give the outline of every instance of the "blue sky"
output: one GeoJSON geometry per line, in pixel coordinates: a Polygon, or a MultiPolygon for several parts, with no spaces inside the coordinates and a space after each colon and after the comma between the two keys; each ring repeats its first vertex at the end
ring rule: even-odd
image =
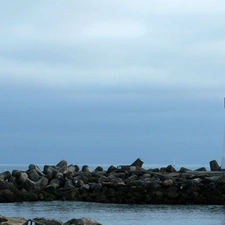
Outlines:
{"type": "Polygon", "coordinates": [[[207,164],[215,158],[220,164],[222,154],[224,131],[224,113],[223,102],[225,86],[225,68],[224,64],[225,54],[225,2],[221,0],[172,0],[168,1],[164,0],[122,0],[105,1],[101,0],[49,1],[22,1],[2,1],[0,11],[0,114],[1,118],[0,135],[0,163],[55,163],[63,159],[73,164],[129,164],[139,157],[146,163],[159,164],[171,164],[174,158],[178,164],[207,164]]]}

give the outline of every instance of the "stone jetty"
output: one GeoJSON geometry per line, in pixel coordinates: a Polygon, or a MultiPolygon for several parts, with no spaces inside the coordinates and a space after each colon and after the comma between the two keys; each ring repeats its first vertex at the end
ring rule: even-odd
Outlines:
{"type": "Polygon", "coordinates": [[[75,218],[68,221],[64,223],[62,221],[53,219],[43,218],[43,217],[41,218],[27,219],[20,217],[8,217],[1,215],[0,216],[0,224],[3,225],[101,225],[101,224],[94,220],[90,218],[85,218],[75,219],[75,218]]]}
{"type": "Polygon", "coordinates": [[[193,171],[187,168],[181,167],[178,172],[172,165],[161,168],[155,168],[146,170],[142,167],[144,162],[140,159],[138,159],[130,165],[122,165],[116,167],[112,165],[106,170],[99,166],[91,172],[88,165],[83,165],[81,169],[80,167],[72,164],[68,165],[67,161],[63,160],[56,165],[45,165],[42,172],[38,165],[30,164],[26,171],[17,170],[7,171],[0,173],[0,202],[45,201],[61,200],[94,202],[107,203],[136,204],[219,204],[217,205],[225,204],[225,172],[221,172],[218,164],[214,159],[210,163],[210,172],[203,167],[193,171]]]}

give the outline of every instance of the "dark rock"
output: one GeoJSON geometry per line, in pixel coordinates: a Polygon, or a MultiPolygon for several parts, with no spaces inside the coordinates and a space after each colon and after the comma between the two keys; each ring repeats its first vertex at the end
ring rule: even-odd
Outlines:
{"type": "Polygon", "coordinates": [[[37,173],[35,169],[34,169],[27,171],[28,177],[28,178],[33,181],[37,181],[41,178],[39,174],[37,173]]]}
{"type": "Polygon", "coordinates": [[[211,162],[210,160],[210,167],[211,171],[220,171],[220,167],[217,162],[216,160],[212,160],[211,162]]]}
{"type": "Polygon", "coordinates": [[[11,178],[11,173],[9,171],[5,171],[5,172],[0,173],[0,180],[5,180],[3,181],[8,180],[11,178]]]}
{"type": "Polygon", "coordinates": [[[12,218],[1,215],[0,216],[0,224],[5,225],[22,225],[26,224],[27,220],[25,218],[19,217],[12,217],[12,218]]]}
{"type": "Polygon", "coordinates": [[[35,225],[63,225],[63,222],[58,220],[53,219],[41,218],[34,218],[34,219],[27,221],[30,222],[28,221],[33,222],[34,222],[35,225]]]}
{"type": "Polygon", "coordinates": [[[69,165],[68,168],[68,172],[71,172],[71,177],[72,177],[77,173],[75,172],[79,171],[79,169],[77,170],[76,166],[72,165],[69,165]]]}
{"type": "Polygon", "coordinates": [[[167,172],[176,172],[176,170],[172,165],[168,165],[170,166],[167,166],[166,171],[167,172]]]}
{"type": "Polygon", "coordinates": [[[65,166],[66,166],[67,168],[68,164],[66,160],[61,160],[56,166],[61,168],[65,166]]]}
{"type": "Polygon", "coordinates": [[[205,167],[201,167],[195,170],[196,171],[207,171],[205,167]]]}
{"type": "Polygon", "coordinates": [[[131,166],[142,167],[142,166],[144,162],[139,158],[135,160],[131,165],[131,166]]]}
{"type": "Polygon", "coordinates": [[[83,165],[82,168],[82,172],[89,173],[90,173],[90,169],[89,166],[85,165],[83,165]]]}
{"type": "Polygon", "coordinates": [[[151,172],[160,172],[160,169],[158,168],[153,168],[155,169],[151,169],[151,172]]]}
{"type": "Polygon", "coordinates": [[[103,225],[94,220],[89,218],[82,218],[80,219],[72,219],[68,221],[65,223],[63,224],[66,225],[103,225]]]}
{"type": "Polygon", "coordinates": [[[88,191],[90,189],[90,185],[88,184],[84,184],[78,189],[81,191],[88,191]]]}
{"type": "Polygon", "coordinates": [[[56,189],[55,190],[59,187],[60,183],[58,179],[52,179],[49,184],[44,188],[46,189],[50,189],[48,188],[52,189],[56,189]]]}
{"type": "Polygon", "coordinates": [[[160,172],[167,172],[167,168],[165,167],[161,167],[160,170],[160,172]]]}
{"type": "Polygon", "coordinates": [[[162,184],[164,185],[162,186],[168,187],[173,185],[174,183],[172,179],[167,179],[165,180],[164,180],[162,184]]]}
{"type": "Polygon", "coordinates": [[[170,186],[170,187],[166,189],[166,191],[165,195],[169,198],[178,198],[179,196],[178,188],[174,186],[170,186]]]}
{"type": "Polygon", "coordinates": [[[57,198],[61,200],[79,200],[80,198],[80,193],[74,188],[68,187],[70,188],[63,188],[57,189],[55,193],[57,198]]]}
{"type": "Polygon", "coordinates": [[[94,171],[97,172],[104,171],[104,170],[101,166],[97,166],[99,167],[96,167],[94,171]]]}
{"type": "Polygon", "coordinates": [[[74,187],[72,180],[66,180],[65,183],[64,188],[69,188],[74,187]]]}
{"type": "Polygon", "coordinates": [[[192,170],[189,169],[184,167],[181,167],[179,171],[180,173],[184,173],[192,170]]]}
{"type": "Polygon", "coordinates": [[[75,178],[72,180],[74,187],[78,187],[78,188],[82,186],[84,184],[83,180],[82,180],[78,178],[75,178]]]}
{"type": "Polygon", "coordinates": [[[31,201],[29,202],[33,201],[37,201],[38,200],[38,196],[34,193],[32,192],[22,191],[24,190],[20,191],[17,193],[17,197],[18,195],[21,199],[21,201],[31,201]]]}
{"type": "Polygon", "coordinates": [[[38,166],[34,164],[30,164],[28,168],[30,170],[35,170],[39,175],[40,176],[44,176],[44,174],[43,174],[38,166]]]}
{"type": "Polygon", "coordinates": [[[75,170],[77,173],[80,169],[78,165],[73,166],[75,167],[75,170]]]}
{"type": "Polygon", "coordinates": [[[52,178],[56,178],[57,175],[59,171],[56,169],[57,168],[52,166],[46,165],[44,167],[44,172],[43,170],[44,174],[50,174],[52,178]]]}
{"type": "Polygon", "coordinates": [[[112,165],[108,168],[107,173],[110,173],[117,170],[118,169],[114,166],[112,165]]]}

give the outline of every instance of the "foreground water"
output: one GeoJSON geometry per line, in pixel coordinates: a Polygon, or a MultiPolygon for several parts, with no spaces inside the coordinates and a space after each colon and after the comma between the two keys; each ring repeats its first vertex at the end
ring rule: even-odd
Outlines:
{"type": "MultiPolygon", "coordinates": [[[[0,203],[0,214],[12,217],[23,217],[27,219],[37,217],[42,217],[58,219],[65,222],[73,218],[90,217],[105,225],[160,225],[185,225],[189,224],[196,225],[220,225],[225,224],[225,206],[185,205],[128,205],[112,204],[90,203],[84,202],[62,201],[55,201],[51,202],[34,202],[12,203],[0,203]]],[[[26,170],[29,165],[0,165],[0,172],[8,170],[17,169],[26,170]]],[[[199,165],[187,165],[186,167],[194,169],[200,167],[199,165]]],[[[90,168],[95,168],[97,165],[91,165],[90,168]]],[[[154,167],[156,166],[149,165],[145,167],[154,167]]],[[[107,167],[108,165],[103,166],[107,167]]]]}
{"type": "Polygon", "coordinates": [[[129,205],[107,204],[96,203],[78,202],[54,201],[52,202],[34,202],[12,203],[8,203],[6,204],[0,203],[0,214],[13,217],[24,217],[27,219],[37,217],[44,217],[58,219],[65,222],[73,218],[90,217],[105,225],[145,225],[149,224],[154,225],[189,225],[187,224],[196,225],[221,225],[225,223],[225,206],[208,206],[186,205],[129,205]]]}

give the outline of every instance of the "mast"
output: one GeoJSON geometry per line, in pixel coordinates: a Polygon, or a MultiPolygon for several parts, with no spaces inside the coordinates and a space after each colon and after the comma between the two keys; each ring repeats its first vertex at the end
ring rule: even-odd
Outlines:
{"type": "MultiPolygon", "coordinates": [[[[223,148],[222,158],[221,165],[221,171],[225,171],[225,126],[224,128],[224,133],[223,148]]],[[[224,109],[225,107],[225,97],[224,99],[224,109]]]]}

